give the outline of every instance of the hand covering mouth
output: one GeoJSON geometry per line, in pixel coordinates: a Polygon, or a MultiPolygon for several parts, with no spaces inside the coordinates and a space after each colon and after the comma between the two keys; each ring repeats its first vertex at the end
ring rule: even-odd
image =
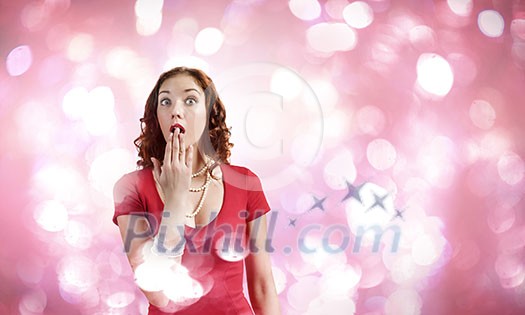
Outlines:
{"type": "Polygon", "coordinates": [[[174,133],[176,128],[179,128],[180,132],[180,133],[184,134],[185,133],[185,129],[184,128],[181,124],[177,123],[173,125],[170,128],[170,132],[173,133],[174,133]]]}

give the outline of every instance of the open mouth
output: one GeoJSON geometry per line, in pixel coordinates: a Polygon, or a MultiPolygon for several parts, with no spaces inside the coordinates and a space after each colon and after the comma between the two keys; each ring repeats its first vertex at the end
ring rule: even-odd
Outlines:
{"type": "Polygon", "coordinates": [[[185,130],[183,126],[178,123],[173,125],[170,128],[170,132],[173,133],[174,133],[176,128],[178,128],[180,131],[180,133],[185,133],[185,130]]]}

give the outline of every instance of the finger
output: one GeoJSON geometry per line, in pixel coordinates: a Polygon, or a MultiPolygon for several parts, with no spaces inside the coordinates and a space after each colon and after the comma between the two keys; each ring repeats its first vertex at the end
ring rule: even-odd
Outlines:
{"type": "Polygon", "coordinates": [[[164,164],[168,164],[167,163],[171,164],[172,158],[172,140],[174,136],[173,132],[172,134],[171,132],[170,135],[166,144],[164,160],[164,164]]]}
{"type": "Polygon", "coordinates": [[[154,179],[158,182],[160,177],[160,163],[157,159],[152,157],[151,160],[153,164],[154,167],[153,172],[154,179]]]}
{"type": "Polygon", "coordinates": [[[193,146],[189,146],[188,149],[188,151],[186,157],[186,166],[190,168],[192,167],[193,156],[194,152],[193,146]]]}
{"type": "Polygon", "coordinates": [[[172,143],[171,157],[170,161],[172,162],[176,160],[178,160],[179,150],[179,139],[178,141],[179,133],[180,133],[179,128],[175,128],[174,132],[172,135],[172,139],[171,137],[172,143]]]}
{"type": "Polygon", "coordinates": [[[186,157],[185,141],[185,137],[183,133],[179,134],[180,147],[179,150],[180,152],[179,159],[182,163],[183,162],[186,160],[185,155],[186,157]]]}

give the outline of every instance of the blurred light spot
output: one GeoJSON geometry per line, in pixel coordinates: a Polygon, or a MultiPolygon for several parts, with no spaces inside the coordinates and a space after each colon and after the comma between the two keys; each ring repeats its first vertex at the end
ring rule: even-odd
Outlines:
{"type": "Polygon", "coordinates": [[[487,217],[487,223],[491,230],[495,233],[502,233],[508,231],[514,224],[516,220],[516,216],[515,212],[513,208],[507,209],[500,207],[492,207],[487,217]]]}
{"type": "Polygon", "coordinates": [[[286,275],[279,267],[273,266],[272,267],[272,272],[275,285],[277,294],[281,294],[286,288],[287,284],[287,280],[286,275]]]}
{"type": "Polygon", "coordinates": [[[53,55],[46,58],[42,63],[40,67],[39,72],[38,78],[40,82],[44,85],[48,86],[52,86],[58,83],[64,79],[66,71],[69,71],[69,67],[66,63],[65,59],[58,55],[53,55]]]}
{"type": "Polygon", "coordinates": [[[344,8],[348,5],[348,0],[328,0],[325,4],[325,9],[329,16],[334,19],[339,19],[339,20],[343,19],[343,12],[344,8]]]}
{"type": "Polygon", "coordinates": [[[193,37],[198,33],[199,29],[199,24],[197,20],[193,18],[189,17],[185,17],[185,18],[178,19],[174,25],[173,26],[173,33],[182,33],[187,34],[193,37]]]}
{"type": "Polygon", "coordinates": [[[436,46],[436,35],[433,29],[426,25],[418,25],[410,29],[409,34],[409,39],[411,44],[417,49],[421,51],[432,51],[436,46]]]}
{"type": "Polygon", "coordinates": [[[82,33],[73,36],[69,42],[67,49],[67,56],[71,61],[80,62],[87,60],[90,56],[92,52],[94,47],[93,38],[91,35],[82,33]]]}
{"type": "Polygon", "coordinates": [[[303,85],[304,83],[301,79],[296,73],[289,69],[285,68],[279,68],[272,73],[271,80],[271,84],[270,88],[272,92],[282,97],[286,100],[291,100],[299,96],[303,90],[303,85]]]}
{"type": "Polygon", "coordinates": [[[232,2],[226,9],[221,21],[220,27],[223,31],[226,42],[231,45],[238,46],[246,43],[254,29],[259,27],[258,23],[254,23],[254,18],[257,13],[257,8],[248,5],[244,2],[232,2]]]}
{"type": "Polygon", "coordinates": [[[492,158],[498,158],[511,148],[511,141],[505,131],[501,129],[492,129],[491,132],[486,133],[480,140],[479,147],[480,145],[480,157],[485,159],[492,158]]]}
{"type": "Polygon", "coordinates": [[[469,112],[470,117],[474,125],[481,129],[487,130],[491,128],[494,124],[496,117],[496,113],[494,109],[488,101],[482,100],[475,100],[471,105],[469,112]]]}
{"type": "Polygon", "coordinates": [[[154,35],[159,30],[162,23],[162,16],[163,0],[137,0],[135,4],[136,26],[137,33],[142,36],[147,36],[154,35]]]}
{"type": "MultiPolygon", "coordinates": [[[[297,135],[291,140],[290,151],[291,156],[296,165],[299,165],[305,167],[309,166],[314,160],[316,158],[319,151],[319,147],[321,144],[317,141],[311,141],[319,137],[315,133],[310,130],[302,134],[297,135]]],[[[317,130],[319,128],[314,128],[317,130]]]]}
{"type": "Polygon", "coordinates": [[[419,150],[417,154],[417,162],[426,180],[435,187],[446,188],[450,186],[454,177],[455,167],[454,169],[453,158],[455,154],[455,144],[450,138],[442,136],[437,136],[427,143],[424,144],[419,150]]]}
{"type": "Polygon", "coordinates": [[[372,166],[378,170],[385,170],[393,166],[396,160],[396,156],[397,156],[395,148],[391,143],[384,139],[375,139],[368,144],[367,149],[367,158],[369,162],[372,166]]]}
{"type": "MultiPolygon", "coordinates": [[[[145,252],[152,250],[151,249],[152,244],[148,244],[144,248],[143,252],[145,253],[144,258],[144,262],[136,267],[134,271],[135,279],[136,284],[143,290],[148,291],[161,291],[169,285],[171,271],[170,269],[173,264],[168,259],[145,252]]],[[[177,269],[185,267],[183,267],[179,265],[177,269]]]]}
{"type": "Polygon", "coordinates": [[[240,241],[236,238],[227,238],[224,236],[222,236],[216,240],[215,247],[216,253],[218,257],[225,261],[231,262],[235,262],[240,261],[247,257],[249,254],[249,248],[244,244],[240,244],[243,251],[239,251],[235,246],[235,243],[240,241]]]}
{"type": "Polygon", "coordinates": [[[82,87],[74,87],[67,92],[64,96],[62,103],[62,108],[67,117],[73,120],[77,120],[81,118],[87,109],[89,105],[89,93],[86,88],[82,87]]]}
{"type": "Polygon", "coordinates": [[[354,315],[356,310],[356,306],[350,295],[350,296],[343,299],[337,298],[326,298],[322,296],[318,297],[310,302],[308,305],[308,310],[301,314],[312,315],[324,315],[328,314],[333,315],[354,315]]]}
{"type": "Polygon", "coordinates": [[[510,29],[512,34],[514,38],[519,39],[525,41],[525,19],[521,19],[515,18],[511,23],[510,29]]]}
{"type": "Polygon", "coordinates": [[[471,14],[473,6],[472,0],[447,0],[447,3],[451,11],[455,13],[456,15],[461,16],[468,16],[471,14]]]}
{"type": "Polygon", "coordinates": [[[131,74],[131,68],[136,66],[138,57],[134,51],[126,47],[117,47],[110,50],[105,59],[105,66],[109,74],[115,77],[120,79],[124,79],[131,74]]]}
{"type": "Polygon", "coordinates": [[[340,110],[335,110],[330,113],[324,116],[324,138],[325,140],[323,144],[327,145],[330,143],[334,144],[339,143],[348,135],[347,130],[349,128],[349,124],[350,118],[346,111],[340,110]]]}
{"type": "Polygon", "coordinates": [[[66,293],[74,295],[79,295],[87,292],[97,284],[99,280],[99,275],[96,266],[90,258],[77,254],[71,254],[71,255],[63,257],[56,267],[60,288],[66,293]]]}
{"type": "Polygon", "coordinates": [[[436,262],[440,257],[442,255],[445,243],[444,239],[441,237],[437,237],[426,234],[418,237],[414,242],[412,246],[412,257],[415,263],[421,266],[426,266],[431,265],[436,262]]]}
{"type": "Polygon", "coordinates": [[[343,300],[352,295],[361,279],[362,273],[361,267],[357,264],[351,265],[337,265],[322,271],[322,276],[320,282],[320,289],[322,298],[339,300],[343,300]]]}
{"type": "Polygon", "coordinates": [[[141,18],[147,19],[149,18],[158,16],[158,14],[162,12],[163,5],[164,1],[162,0],[137,0],[134,8],[136,17],[141,18]]]}
{"type": "Polygon", "coordinates": [[[168,45],[167,50],[169,56],[188,56],[192,54],[194,50],[195,42],[194,38],[192,36],[182,33],[174,33],[168,45]]]}
{"type": "Polygon", "coordinates": [[[223,43],[224,39],[224,35],[220,30],[216,28],[209,27],[201,30],[197,35],[195,39],[195,49],[199,54],[207,56],[215,54],[221,47],[223,43]]]}
{"type": "Polygon", "coordinates": [[[385,315],[397,315],[401,314],[406,315],[417,315],[421,314],[422,300],[418,293],[414,290],[410,289],[398,289],[391,294],[387,299],[385,306],[385,315]]]}
{"type": "Polygon", "coordinates": [[[45,264],[43,260],[39,256],[35,255],[31,255],[30,257],[25,257],[19,260],[16,264],[16,272],[19,278],[25,283],[29,285],[34,285],[39,283],[42,279],[44,271],[45,264]]]}
{"type": "Polygon", "coordinates": [[[265,105],[258,103],[262,105],[252,106],[246,114],[246,135],[251,144],[261,148],[265,148],[271,146],[279,136],[283,134],[283,130],[281,130],[282,109],[277,106],[270,106],[273,104],[269,103],[265,105]]]}
{"type": "Polygon", "coordinates": [[[50,50],[55,51],[62,52],[67,46],[69,42],[70,35],[70,31],[68,26],[64,24],[57,24],[52,26],[47,33],[46,40],[46,45],[50,50]]]}
{"type": "Polygon", "coordinates": [[[136,30],[139,35],[144,36],[150,36],[156,34],[160,28],[162,23],[162,13],[160,12],[155,16],[145,18],[137,17],[136,22],[136,30]]]}
{"type": "Polygon", "coordinates": [[[25,315],[42,314],[47,306],[47,296],[45,292],[41,289],[33,289],[22,296],[19,303],[19,310],[21,315],[25,315]]]}
{"type": "Polygon", "coordinates": [[[361,259],[362,270],[362,278],[359,284],[359,288],[372,288],[377,286],[381,284],[385,278],[386,272],[384,265],[382,263],[380,256],[370,256],[362,260],[361,259]]]}
{"type": "Polygon", "coordinates": [[[300,278],[293,284],[288,288],[287,293],[287,301],[295,310],[300,312],[300,314],[305,314],[308,308],[309,303],[304,301],[311,301],[317,297],[318,297],[320,293],[319,278],[315,276],[306,276],[300,278]]]}
{"type": "Polygon", "coordinates": [[[525,68],[525,42],[514,42],[512,45],[512,55],[514,59],[518,66],[520,66],[522,69],[525,68]]]}
{"type": "Polygon", "coordinates": [[[90,228],[85,224],[79,221],[75,221],[71,220],[67,225],[64,231],[64,237],[68,244],[75,248],[82,249],[86,249],[91,246],[92,238],[92,232],[90,228]]]}
{"type": "Polygon", "coordinates": [[[330,113],[337,103],[339,99],[339,95],[337,90],[331,82],[324,80],[310,80],[310,85],[318,99],[321,106],[324,114],[330,113]]]}
{"type": "Polygon", "coordinates": [[[288,4],[291,11],[293,15],[302,20],[313,20],[319,17],[321,13],[321,6],[317,0],[290,0],[288,4]]]}
{"type": "Polygon", "coordinates": [[[116,119],[114,111],[114,98],[112,90],[108,87],[100,86],[89,92],[89,103],[87,107],[83,112],[82,118],[89,133],[95,136],[98,136],[106,134],[114,128],[116,124],[116,119]]]}
{"type": "Polygon", "coordinates": [[[483,34],[489,37],[499,37],[503,34],[504,26],[504,20],[500,13],[496,11],[492,10],[486,10],[479,13],[478,18],[478,26],[483,34]]]}
{"type": "Polygon", "coordinates": [[[320,52],[329,53],[337,51],[349,51],[355,48],[358,40],[356,31],[354,30],[346,24],[342,23],[320,23],[309,27],[306,34],[308,43],[312,48],[320,52]]]}
{"type": "Polygon", "coordinates": [[[180,267],[177,267],[177,271],[170,274],[170,280],[167,286],[164,290],[164,293],[169,299],[177,304],[187,305],[192,304],[195,302],[207,293],[201,284],[193,279],[186,270],[181,270],[180,267]]]}
{"type": "Polygon", "coordinates": [[[495,264],[495,270],[500,278],[509,278],[514,277],[524,271],[524,263],[522,259],[518,256],[510,254],[505,254],[501,253],[497,258],[495,264]]]}
{"type": "Polygon", "coordinates": [[[324,168],[323,177],[325,182],[331,189],[335,189],[339,190],[346,189],[346,181],[353,183],[355,180],[357,175],[357,171],[353,161],[353,157],[350,151],[345,148],[334,155],[334,157],[326,164],[324,168]]]}
{"type": "Polygon", "coordinates": [[[111,308],[124,308],[131,304],[135,299],[135,294],[128,292],[124,291],[120,291],[112,294],[106,298],[106,304],[111,308]]]}
{"type": "Polygon", "coordinates": [[[32,182],[33,188],[37,189],[43,196],[52,198],[58,201],[68,202],[72,201],[76,202],[81,198],[83,182],[83,176],[74,168],[55,165],[45,165],[33,174],[32,182]]]}
{"type": "Polygon", "coordinates": [[[30,47],[26,45],[22,45],[13,49],[8,55],[6,59],[6,67],[9,75],[13,76],[17,76],[21,75],[27,71],[30,67],[32,63],[32,53],[30,47]]]}
{"type": "Polygon", "coordinates": [[[93,187],[104,194],[108,198],[112,199],[113,193],[113,187],[117,180],[124,174],[130,171],[130,165],[133,165],[135,160],[133,154],[126,150],[117,148],[103,153],[96,156],[91,164],[88,177],[90,182],[93,187]]]}
{"type": "Polygon", "coordinates": [[[421,275],[421,270],[417,264],[414,261],[411,255],[398,255],[393,261],[389,267],[392,280],[399,285],[404,285],[411,284],[418,280],[421,275]]]}
{"type": "Polygon", "coordinates": [[[501,179],[506,183],[510,185],[515,185],[522,181],[524,175],[525,169],[525,165],[523,159],[518,155],[513,152],[508,152],[499,158],[497,165],[498,173],[501,179]]]}
{"type": "Polygon", "coordinates": [[[357,113],[357,121],[359,129],[363,134],[377,135],[382,132],[385,122],[385,118],[382,110],[374,106],[365,106],[360,109],[357,113]]]}
{"type": "Polygon", "coordinates": [[[188,271],[185,267],[176,263],[165,257],[155,255],[151,253],[151,242],[143,248],[144,258],[144,262],[135,268],[135,280],[137,285],[142,289],[146,291],[163,291],[166,296],[175,303],[182,303],[186,305],[190,304],[207,293],[201,285],[190,276],[188,271]]]}
{"type": "Polygon", "coordinates": [[[24,27],[30,31],[37,31],[41,29],[45,24],[46,19],[48,18],[50,13],[49,6],[47,6],[43,3],[39,2],[31,2],[24,6],[21,12],[20,16],[21,22],[24,27]]]}
{"type": "Polygon", "coordinates": [[[56,232],[61,231],[67,226],[68,220],[68,213],[66,207],[61,203],[55,200],[49,200],[39,204],[36,208],[34,212],[33,217],[40,227],[47,231],[52,232],[56,232]]]}
{"type": "Polygon", "coordinates": [[[424,53],[418,58],[417,67],[417,82],[425,91],[433,95],[440,96],[444,96],[448,94],[453,85],[454,77],[449,63],[442,57],[436,54],[428,53],[424,53]]]}
{"type": "Polygon", "coordinates": [[[365,28],[372,23],[374,18],[372,9],[366,2],[360,1],[356,1],[349,4],[345,7],[343,11],[343,15],[345,22],[349,25],[354,28],[360,29],[365,28]]]}

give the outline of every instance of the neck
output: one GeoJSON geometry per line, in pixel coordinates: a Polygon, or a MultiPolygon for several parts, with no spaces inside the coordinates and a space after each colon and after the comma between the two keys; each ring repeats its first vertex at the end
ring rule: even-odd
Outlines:
{"type": "Polygon", "coordinates": [[[203,168],[206,162],[200,152],[194,146],[194,151],[192,165],[192,174],[196,173],[197,172],[203,168]]]}

